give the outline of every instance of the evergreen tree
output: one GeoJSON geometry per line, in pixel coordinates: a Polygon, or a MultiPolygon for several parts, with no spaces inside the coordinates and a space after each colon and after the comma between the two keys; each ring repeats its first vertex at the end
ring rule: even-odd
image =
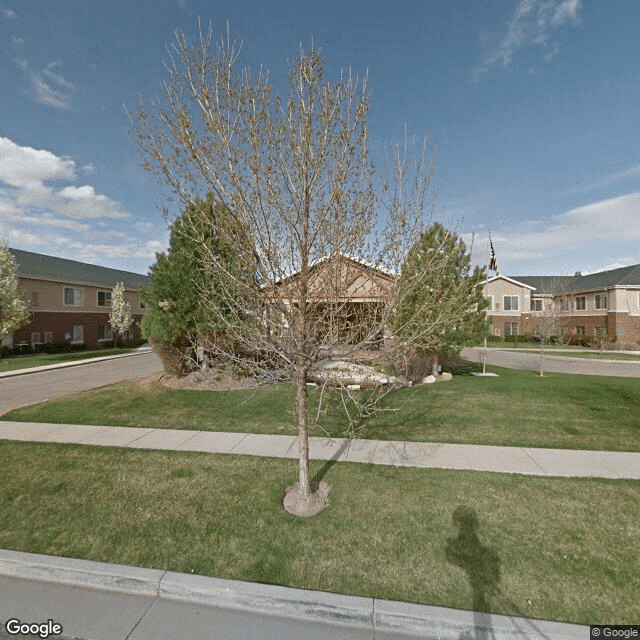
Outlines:
{"type": "Polygon", "coordinates": [[[228,330],[224,320],[226,313],[211,313],[211,304],[223,305],[229,294],[220,292],[221,278],[219,272],[221,265],[231,273],[242,273],[247,281],[252,279],[253,254],[240,225],[229,215],[225,207],[216,202],[210,193],[205,200],[199,200],[189,205],[180,217],[171,224],[169,248],[167,253],[156,253],[156,262],[150,270],[150,285],[140,292],[148,310],[141,323],[143,337],[178,348],[198,345],[218,340],[225,340],[228,330]]]}
{"type": "Polygon", "coordinates": [[[411,248],[403,264],[400,279],[400,303],[391,320],[389,327],[395,338],[404,343],[414,355],[430,355],[437,362],[437,357],[468,342],[476,340],[483,336],[487,326],[483,288],[485,277],[484,270],[478,267],[471,269],[470,257],[463,239],[437,222],[424,232],[417,243],[411,248]],[[415,280],[422,280],[424,284],[420,287],[412,286],[415,280]]]}

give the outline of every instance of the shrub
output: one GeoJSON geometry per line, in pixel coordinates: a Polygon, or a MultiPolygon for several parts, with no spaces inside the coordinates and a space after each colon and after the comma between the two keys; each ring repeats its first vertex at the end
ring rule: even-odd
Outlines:
{"type": "Polygon", "coordinates": [[[24,344],[14,345],[13,350],[13,355],[17,356],[26,355],[32,355],[34,352],[33,347],[27,343],[22,343],[24,344]]]}
{"type": "Polygon", "coordinates": [[[109,349],[114,348],[115,342],[114,340],[106,340],[101,343],[101,348],[105,349],[109,349]]]}
{"type": "Polygon", "coordinates": [[[460,358],[444,360],[441,369],[443,373],[448,372],[455,376],[464,375],[469,375],[473,372],[481,371],[482,367],[479,363],[460,358]]]}
{"type": "Polygon", "coordinates": [[[77,344],[72,344],[71,346],[71,350],[74,351],[83,351],[87,349],[88,345],[85,343],[79,343],[77,344]]]}
{"type": "Polygon", "coordinates": [[[184,348],[168,343],[150,339],[149,341],[155,351],[160,358],[166,371],[175,376],[182,376],[187,372],[188,366],[188,358],[186,357],[184,348]]]}
{"type": "Polygon", "coordinates": [[[0,347],[0,356],[1,358],[10,357],[13,355],[13,350],[12,346],[8,345],[4,345],[0,347]]]}
{"type": "Polygon", "coordinates": [[[48,354],[66,353],[71,352],[72,346],[70,342],[66,341],[54,341],[54,342],[45,343],[45,347],[44,351],[48,354]]]}

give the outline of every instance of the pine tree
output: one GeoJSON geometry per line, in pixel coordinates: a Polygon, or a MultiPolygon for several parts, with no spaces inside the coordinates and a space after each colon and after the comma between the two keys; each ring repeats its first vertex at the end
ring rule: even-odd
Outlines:
{"type": "Polygon", "coordinates": [[[472,270],[470,264],[470,255],[462,238],[447,229],[440,223],[436,222],[425,232],[409,252],[403,264],[400,279],[400,303],[390,322],[389,327],[395,338],[405,345],[407,357],[429,357],[434,371],[438,358],[451,350],[483,337],[487,325],[483,287],[485,276],[483,269],[477,267],[472,270]],[[414,282],[422,280],[422,286],[416,287],[414,282]]]}

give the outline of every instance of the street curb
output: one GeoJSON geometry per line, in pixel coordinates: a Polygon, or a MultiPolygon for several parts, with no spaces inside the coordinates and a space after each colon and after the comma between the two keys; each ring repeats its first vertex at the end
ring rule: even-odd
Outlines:
{"type": "Polygon", "coordinates": [[[435,640],[458,640],[462,637],[491,637],[495,640],[584,640],[590,630],[587,626],[458,610],[440,607],[268,585],[119,565],[0,549],[0,576],[47,582],[155,598],[159,600],[179,601],[217,608],[272,615],[310,622],[362,629],[367,631],[405,634],[435,640]]]}
{"type": "Polygon", "coordinates": [[[51,370],[72,367],[97,362],[136,356],[143,355],[152,351],[153,350],[136,351],[131,353],[97,357],[74,361],[66,363],[59,363],[9,371],[0,373],[0,379],[35,373],[43,372],[51,370]]]}

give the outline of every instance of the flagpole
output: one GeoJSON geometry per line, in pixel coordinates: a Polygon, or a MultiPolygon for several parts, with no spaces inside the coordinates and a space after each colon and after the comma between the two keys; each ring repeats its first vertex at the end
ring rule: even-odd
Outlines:
{"type": "MultiPolygon", "coordinates": [[[[487,342],[486,329],[485,331],[484,340],[482,354],[482,376],[486,376],[486,362],[487,346],[487,342]]],[[[488,245],[487,247],[487,265],[485,283],[485,298],[487,297],[488,291],[488,283],[490,263],[490,250],[488,245]]],[[[491,243],[490,236],[490,229],[489,232],[489,244],[491,243]]]]}

